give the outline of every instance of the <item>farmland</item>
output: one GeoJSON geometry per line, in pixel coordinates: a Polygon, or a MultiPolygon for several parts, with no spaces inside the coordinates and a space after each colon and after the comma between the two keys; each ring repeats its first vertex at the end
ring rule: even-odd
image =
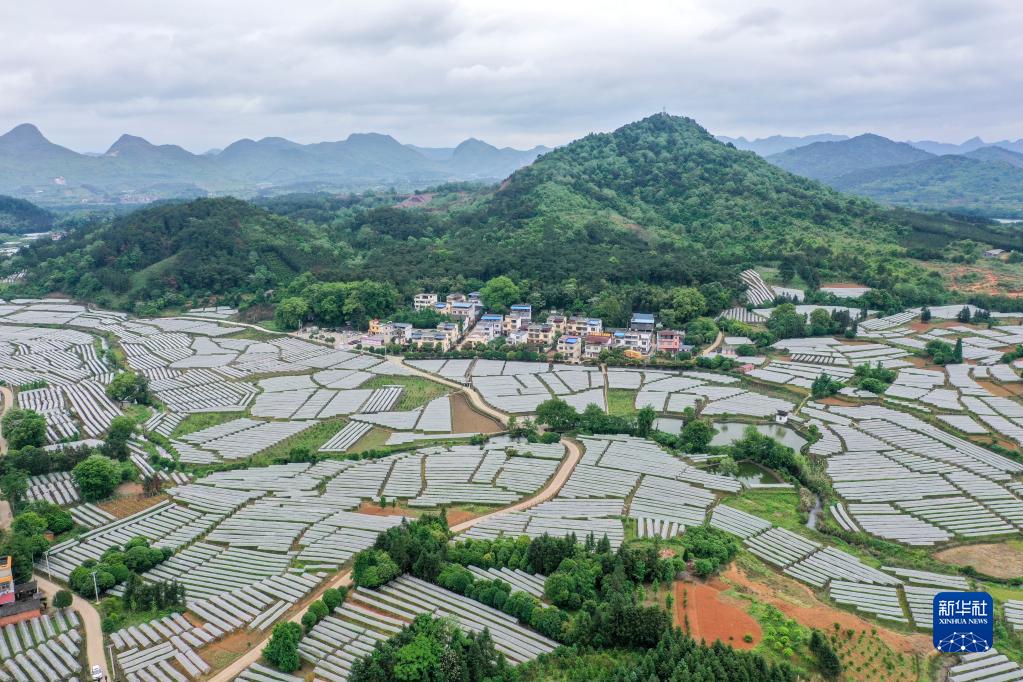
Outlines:
{"type": "MultiPolygon", "coordinates": [[[[823,629],[853,679],[919,679],[932,664],[919,645],[931,627],[929,599],[943,589],[991,588],[1004,618],[1012,618],[1021,595],[1004,582],[1020,575],[1013,562],[1023,524],[1023,467],[1016,454],[1023,441],[1023,405],[1017,399],[1018,373],[1001,355],[1023,341],[1022,316],[1000,318],[990,326],[953,320],[960,310],[933,308],[931,323],[918,323],[919,310],[864,320],[856,342],[823,336],[775,341],[748,371],[672,370],[475,359],[392,361],[279,335],[247,339],[229,319],[133,318],[54,300],[13,303],[3,308],[1,377],[10,385],[47,385],[16,391],[17,404],[43,414],[49,443],[102,438],[125,408],[105,391],[125,368],[146,377],[156,408],[126,443],[136,477],[162,480],[162,497],[146,498],[137,483],[128,497],[91,504],[67,471],[30,476],[26,496],[68,508],[78,529],[35,564],[38,573],[68,583],[75,568],[141,536],[170,557],[141,574],[141,581],[181,583],[188,594],[180,613],[165,613],[106,633],[126,677],[150,665],[170,678],[258,679],[260,665],[237,642],[263,642],[277,623],[301,616],[310,601],[350,569],[355,556],[404,519],[443,509],[459,510],[459,537],[483,541],[550,536],[606,537],[610,547],[658,547],[682,554],[685,529],[707,525],[735,538],[741,548],[737,564],[707,582],[688,575],[673,585],[675,621],[699,637],[718,638],[808,671],[814,665],[802,645],[775,647],[781,626],[768,604],[803,629],[823,629]],[[743,480],[720,470],[720,456],[741,456],[741,443],[685,452],[630,434],[571,434],[583,453],[576,462],[561,443],[530,442],[492,433],[497,423],[468,407],[470,394],[499,412],[525,418],[556,396],[580,413],[588,405],[629,418],[648,407],[660,418],[767,424],[782,413],[807,441],[791,469],[764,462],[774,475],[743,480]],[[857,365],[876,362],[894,374],[882,393],[868,392],[854,381],[857,365]],[[961,343],[964,362],[938,365],[916,352],[935,339],[961,343]],[[807,391],[822,373],[843,382],[834,399],[812,399],[807,391]],[[124,369],[96,341],[98,328],[123,352],[124,369]],[[807,509],[819,498],[817,524],[807,527],[807,509]],[[443,380],[465,386],[456,396],[443,380]],[[1009,444],[1006,448],[984,447],[992,439],[1009,444]]],[[[459,623],[486,621],[500,653],[521,665],[558,644],[486,605],[407,576],[376,590],[359,589],[302,640],[303,669],[323,679],[344,678],[355,659],[426,612],[448,613],[459,623]]],[[[542,600],[544,577],[508,572],[502,579],[542,600]]],[[[668,590],[647,585],[660,609],[668,590]]],[[[1021,648],[1010,641],[999,650],[1013,658],[1021,648]]],[[[14,665],[42,665],[30,654],[14,665]]],[[[120,583],[107,589],[108,597],[124,594],[120,583]]]]}

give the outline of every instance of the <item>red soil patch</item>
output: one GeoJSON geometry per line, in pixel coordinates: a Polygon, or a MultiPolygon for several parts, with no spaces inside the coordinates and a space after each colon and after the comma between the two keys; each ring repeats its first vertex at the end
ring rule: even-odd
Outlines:
{"type": "Polygon", "coordinates": [[[755,595],[756,600],[774,606],[787,616],[808,627],[831,631],[837,621],[843,630],[867,631],[876,630],[878,635],[893,651],[926,655],[932,655],[934,651],[930,636],[924,635],[907,635],[896,632],[820,601],[808,587],[791,579],[777,575],[773,577],[783,589],[776,586],[754,581],[733,563],[723,575],[726,580],[740,587],[748,593],[755,595]]]}
{"type": "Polygon", "coordinates": [[[396,205],[398,207],[414,207],[426,205],[433,199],[434,195],[429,193],[423,193],[425,194],[412,195],[396,205]]]}
{"type": "Polygon", "coordinates": [[[98,507],[118,518],[123,518],[142,511],[168,499],[168,494],[161,494],[148,497],[141,496],[141,485],[134,483],[127,483],[118,488],[118,493],[122,495],[111,500],[97,504],[98,507]],[[136,486],[138,490],[135,492],[136,486]]]}
{"type": "Polygon", "coordinates": [[[675,583],[674,608],[675,624],[685,628],[688,620],[688,633],[697,641],[702,640],[709,644],[719,640],[738,649],[752,649],[762,639],[762,632],[758,622],[739,605],[732,602],[724,592],[730,587],[717,579],[707,583],[685,582],[679,581],[675,583]],[[746,635],[753,637],[751,642],[743,641],[746,635]]]}
{"type": "Polygon", "coordinates": [[[978,380],[977,383],[995,396],[1008,397],[1018,396],[1023,394],[1023,386],[1019,386],[1014,383],[1010,384],[1003,384],[995,383],[990,381],[978,380]]]}
{"type": "Polygon", "coordinates": [[[457,525],[478,517],[482,515],[480,514],[459,509],[447,509],[447,519],[449,526],[457,525]]]}
{"type": "Polygon", "coordinates": [[[362,502],[356,512],[370,515],[383,516],[417,516],[422,512],[405,508],[400,505],[394,506],[380,507],[378,503],[366,500],[362,502]]]}
{"type": "Polygon", "coordinates": [[[834,397],[829,397],[821,399],[817,400],[817,402],[827,405],[847,407],[855,406],[855,403],[842,399],[834,397]]]}

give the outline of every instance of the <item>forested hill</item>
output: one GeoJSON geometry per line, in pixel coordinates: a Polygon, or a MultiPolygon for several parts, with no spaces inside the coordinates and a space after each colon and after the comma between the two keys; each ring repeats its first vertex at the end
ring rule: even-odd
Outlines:
{"type": "Polygon", "coordinates": [[[36,206],[28,201],[8,196],[0,195],[0,233],[17,234],[32,232],[39,232],[49,230],[53,224],[53,215],[47,211],[36,206]]]}
{"type": "Polygon", "coordinates": [[[295,195],[262,201],[258,206],[231,199],[208,199],[149,208],[73,234],[61,242],[35,245],[6,264],[1,274],[28,269],[27,281],[8,295],[56,291],[122,308],[141,302],[141,311],[213,300],[242,305],[272,304],[319,281],[368,281],[394,284],[394,301],[404,300],[417,290],[472,291],[494,276],[509,275],[521,297],[538,306],[585,311],[619,324],[633,310],[657,311],[671,304],[679,286],[699,287],[709,315],[730,304],[740,293],[738,273],[747,266],[788,264],[809,285],[831,278],[852,279],[897,293],[903,304],[935,303],[945,296],[940,284],[903,258],[908,248],[938,258],[945,244],[965,237],[1005,248],[1023,248],[1019,235],[989,224],[887,209],[777,168],[754,154],[717,141],[693,120],[658,114],[608,133],[591,135],[546,154],[496,187],[447,185],[410,197],[384,191],[357,196],[295,195]]]}

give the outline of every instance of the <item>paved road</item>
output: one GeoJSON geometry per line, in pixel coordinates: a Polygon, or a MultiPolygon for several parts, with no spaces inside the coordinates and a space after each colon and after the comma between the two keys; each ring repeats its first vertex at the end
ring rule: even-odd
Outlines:
{"type": "MultiPolygon", "coordinates": [[[[84,624],[87,656],[89,668],[96,665],[107,671],[109,666],[105,658],[100,615],[91,603],[74,594],[73,596],[72,609],[76,611],[84,624]]],[[[37,574],[34,577],[38,586],[48,597],[51,604],[55,593],[62,588],[37,574]]]]}
{"type": "MultiPolygon", "coordinates": [[[[555,475],[545,488],[532,497],[505,508],[455,525],[450,528],[454,532],[463,532],[484,520],[509,511],[523,511],[549,499],[557,494],[569,477],[581,458],[582,450],[578,443],[564,438],[561,442],[565,445],[568,451],[555,475]]],[[[209,682],[230,682],[247,667],[261,657],[262,650],[269,640],[269,636],[251,647],[249,651],[215,676],[209,679],[209,682]]],[[[334,588],[351,584],[351,571],[345,571],[330,581],[303,602],[305,604],[319,598],[324,590],[330,587],[334,588]]],[[[291,622],[299,623],[305,609],[303,608],[290,618],[291,622]]]]}
{"type": "Polygon", "coordinates": [[[496,420],[504,426],[508,421],[508,415],[498,410],[485,402],[476,390],[470,386],[458,383],[429,373],[402,363],[402,356],[386,356],[386,360],[394,364],[400,365],[408,371],[414,374],[465,393],[475,408],[496,420]]]}

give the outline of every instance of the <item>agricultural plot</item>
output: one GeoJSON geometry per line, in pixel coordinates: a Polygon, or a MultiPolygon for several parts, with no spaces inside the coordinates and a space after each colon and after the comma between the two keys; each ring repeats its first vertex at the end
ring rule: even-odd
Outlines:
{"type": "Polygon", "coordinates": [[[57,680],[77,679],[82,669],[79,659],[83,638],[78,629],[78,615],[68,608],[27,621],[0,627],[0,679],[21,682],[51,682],[57,680]]]}
{"type": "Polygon", "coordinates": [[[497,610],[434,585],[405,575],[376,590],[358,588],[351,593],[345,603],[315,626],[299,645],[301,657],[315,666],[315,678],[327,680],[346,680],[355,661],[367,655],[378,641],[387,639],[420,614],[427,613],[452,619],[464,631],[477,633],[487,628],[493,639],[495,648],[515,664],[529,661],[556,648],[557,643],[519,624],[517,620],[497,610]]]}

